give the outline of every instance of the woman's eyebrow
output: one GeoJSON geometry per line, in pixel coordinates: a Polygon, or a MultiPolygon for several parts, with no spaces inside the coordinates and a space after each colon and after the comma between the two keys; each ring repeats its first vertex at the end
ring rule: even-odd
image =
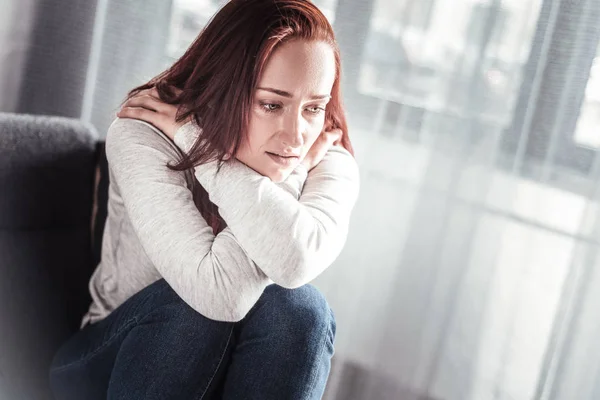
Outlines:
{"type": "MultiPolygon", "coordinates": [[[[257,90],[262,90],[271,92],[281,96],[289,98],[293,98],[293,94],[283,90],[267,87],[258,87],[257,90]]],[[[326,99],[332,97],[328,94],[323,94],[325,95],[315,95],[311,96],[310,100],[317,100],[326,99]]]]}

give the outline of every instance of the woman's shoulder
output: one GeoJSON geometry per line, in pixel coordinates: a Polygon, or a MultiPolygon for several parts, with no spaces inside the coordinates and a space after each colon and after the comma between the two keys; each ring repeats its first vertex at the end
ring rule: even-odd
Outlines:
{"type": "Polygon", "coordinates": [[[169,140],[167,136],[154,126],[144,121],[130,118],[120,118],[116,117],[109,127],[107,133],[107,140],[131,137],[147,139],[151,141],[158,137],[168,142],[169,140]]]}
{"type": "Polygon", "coordinates": [[[109,148],[128,149],[138,151],[148,150],[147,151],[157,150],[170,156],[180,157],[181,153],[175,144],[161,131],[152,125],[144,121],[127,118],[116,118],[111,124],[108,129],[106,137],[106,142],[107,152],[109,148]]]}

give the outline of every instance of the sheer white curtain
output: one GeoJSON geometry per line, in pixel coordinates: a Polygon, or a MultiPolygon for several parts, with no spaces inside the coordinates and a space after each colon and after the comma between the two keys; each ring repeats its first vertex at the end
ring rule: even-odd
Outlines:
{"type": "Polygon", "coordinates": [[[357,78],[346,82],[354,138],[362,173],[362,189],[346,249],[338,261],[315,282],[328,296],[337,315],[339,330],[334,368],[327,394],[327,399],[595,399],[600,395],[598,338],[600,318],[594,311],[600,282],[598,263],[598,186],[600,159],[597,155],[600,109],[598,98],[598,49],[600,6],[599,1],[477,0],[380,0],[373,3],[370,15],[346,15],[342,35],[369,20],[369,27],[365,42],[347,41],[361,49],[360,63],[346,74],[357,78]]]}
{"type": "Polygon", "coordinates": [[[17,107],[20,88],[23,78],[23,70],[26,62],[36,5],[36,0],[28,0],[20,2],[7,1],[3,0],[0,4],[4,12],[0,13],[0,91],[3,95],[0,98],[0,110],[7,111],[14,111],[17,107]]]}
{"type": "Polygon", "coordinates": [[[96,1],[61,0],[59,8],[54,0],[0,0],[0,111],[78,117],[81,112],[81,100],[84,91],[85,73],[88,66],[89,44],[96,1]]]}

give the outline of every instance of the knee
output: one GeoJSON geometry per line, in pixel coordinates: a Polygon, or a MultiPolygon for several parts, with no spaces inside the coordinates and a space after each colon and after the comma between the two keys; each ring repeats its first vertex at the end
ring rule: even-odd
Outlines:
{"type": "Polygon", "coordinates": [[[335,337],[336,325],[335,317],[324,295],[314,286],[309,284],[293,289],[287,289],[277,285],[270,285],[265,290],[266,304],[275,324],[273,328],[278,330],[285,329],[284,334],[296,338],[297,340],[312,341],[316,338],[327,336],[332,344],[335,337]]]}

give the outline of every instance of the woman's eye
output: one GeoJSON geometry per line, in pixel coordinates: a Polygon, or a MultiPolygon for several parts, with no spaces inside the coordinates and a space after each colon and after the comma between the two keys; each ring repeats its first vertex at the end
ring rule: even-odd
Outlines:
{"type": "Polygon", "coordinates": [[[274,112],[280,109],[280,105],[271,103],[261,103],[262,108],[267,112],[274,112]]]}
{"type": "Polygon", "coordinates": [[[310,113],[315,114],[315,115],[325,111],[325,108],[318,106],[308,107],[307,109],[310,113]]]}

